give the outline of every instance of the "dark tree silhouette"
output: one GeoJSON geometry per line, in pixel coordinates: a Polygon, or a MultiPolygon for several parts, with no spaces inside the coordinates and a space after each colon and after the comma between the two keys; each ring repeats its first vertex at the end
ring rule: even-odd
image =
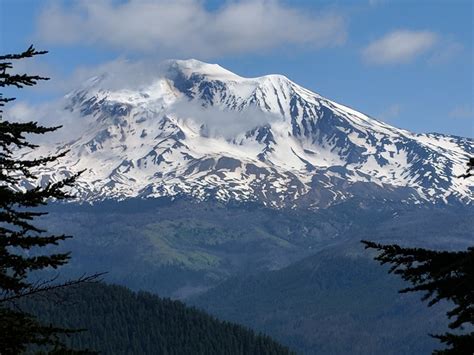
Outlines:
{"type": "MultiPolygon", "coordinates": [[[[410,282],[413,286],[400,290],[401,293],[420,291],[425,293],[421,300],[428,301],[428,306],[432,306],[442,300],[447,300],[453,302],[455,307],[446,314],[451,320],[448,328],[455,329],[462,329],[463,325],[472,325],[474,321],[474,248],[470,247],[465,251],[437,251],[420,248],[403,248],[397,245],[383,245],[368,241],[362,241],[366,248],[376,249],[381,252],[375,259],[382,264],[392,264],[389,272],[399,275],[406,281],[410,282]]],[[[434,352],[438,354],[468,354],[474,351],[474,332],[469,334],[454,334],[433,335],[451,348],[434,352]]]]}
{"type": "MultiPolygon", "coordinates": [[[[77,331],[64,329],[50,325],[42,325],[32,316],[15,307],[15,300],[47,291],[94,280],[98,275],[84,276],[78,279],[59,282],[53,279],[48,280],[32,281],[32,272],[58,267],[67,263],[70,257],[69,253],[47,253],[45,249],[69,238],[65,235],[51,235],[33,223],[36,218],[46,214],[36,209],[51,200],[60,200],[72,197],[65,190],[74,184],[80,172],[57,182],[50,182],[42,185],[38,183],[37,174],[40,167],[64,157],[67,151],[55,155],[33,158],[21,158],[21,153],[39,147],[28,140],[29,136],[53,132],[61,127],[44,127],[36,122],[17,123],[4,120],[0,110],[0,354],[18,354],[23,352],[30,346],[46,347],[52,353],[76,353],[72,350],[65,348],[60,340],[60,335],[68,335],[77,331]],[[35,187],[24,188],[26,180],[35,187]]],[[[31,45],[25,52],[18,54],[9,54],[0,56],[0,88],[11,86],[20,89],[26,86],[36,85],[38,81],[49,79],[35,75],[10,73],[15,61],[48,53],[44,51],[36,51],[31,45]]],[[[6,98],[0,93],[0,108],[15,98],[6,98]]]]}
{"type": "MultiPolygon", "coordinates": [[[[390,245],[383,245],[369,241],[362,241],[366,248],[374,249],[381,252],[374,258],[382,264],[391,264],[389,272],[399,275],[406,281],[410,282],[413,286],[400,290],[401,293],[420,291],[424,293],[422,300],[427,302],[430,307],[443,300],[450,301],[455,307],[446,313],[450,321],[449,328],[463,330],[467,327],[469,333],[456,334],[447,332],[441,335],[432,335],[446,345],[446,349],[434,351],[435,354],[474,354],[474,334],[472,330],[474,325],[474,247],[470,247],[465,251],[439,251],[420,248],[404,248],[394,244],[390,245]]],[[[462,177],[474,176],[471,172],[474,166],[474,158],[471,158],[468,164],[468,170],[462,177]]]]}

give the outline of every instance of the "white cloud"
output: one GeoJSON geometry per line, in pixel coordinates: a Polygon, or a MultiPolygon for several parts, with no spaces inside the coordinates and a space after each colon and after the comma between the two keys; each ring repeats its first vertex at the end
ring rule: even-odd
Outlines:
{"type": "Polygon", "coordinates": [[[30,140],[34,143],[59,143],[76,139],[87,127],[93,121],[93,117],[82,116],[78,113],[68,111],[64,110],[64,98],[53,102],[38,104],[30,104],[23,101],[15,103],[5,107],[4,119],[13,122],[26,122],[33,121],[38,122],[42,125],[47,127],[64,126],[55,131],[44,135],[32,135],[30,140]]]}
{"type": "Polygon", "coordinates": [[[135,60],[131,60],[124,58],[119,58],[101,64],[96,66],[84,66],[78,67],[70,77],[66,81],[69,90],[75,90],[86,84],[88,80],[99,75],[103,77],[100,84],[101,88],[108,90],[121,90],[125,89],[132,90],[136,90],[149,85],[159,77],[164,74],[163,62],[149,59],[135,60]]]}
{"type": "MultiPolygon", "coordinates": [[[[86,66],[87,65],[78,66],[70,73],[64,73],[60,72],[52,65],[45,61],[46,57],[38,57],[16,62],[11,74],[22,74],[26,73],[49,77],[49,81],[39,81],[37,86],[28,87],[28,90],[36,90],[42,93],[54,94],[62,96],[69,92],[80,88],[87,83],[88,80],[96,76],[107,76],[102,81],[102,85],[109,90],[122,89],[126,89],[135,90],[141,87],[146,86],[163,74],[163,62],[152,59],[132,60],[122,57],[96,65],[86,66]]],[[[11,90],[15,92],[13,96],[17,94],[16,90],[11,90]]]]}
{"type": "MultiPolygon", "coordinates": [[[[134,61],[123,59],[118,59],[98,66],[78,68],[73,75],[62,80],[61,88],[67,92],[74,90],[87,89],[91,90],[100,89],[113,91],[118,90],[135,90],[146,89],[158,78],[163,76],[168,64],[149,60],[134,61]],[[97,77],[101,77],[99,82],[93,83],[97,77]]],[[[262,125],[282,120],[281,116],[264,112],[256,107],[251,106],[240,112],[228,110],[213,106],[203,107],[200,101],[189,101],[183,98],[172,104],[168,112],[187,122],[192,121],[194,127],[201,127],[201,133],[209,137],[221,137],[230,139],[262,125]]],[[[31,137],[37,143],[51,143],[66,142],[78,138],[96,118],[92,116],[82,116],[77,110],[73,112],[64,109],[67,105],[69,98],[66,96],[46,103],[33,104],[23,101],[15,102],[5,107],[4,118],[9,121],[21,122],[36,121],[45,126],[56,126],[61,125],[65,128],[46,135],[31,137]]]]}
{"type": "Polygon", "coordinates": [[[171,108],[171,113],[182,119],[192,121],[201,127],[201,133],[209,137],[223,137],[227,139],[233,138],[240,134],[245,133],[257,127],[266,125],[272,122],[281,121],[282,117],[275,114],[264,112],[256,107],[249,107],[242,111],[231,111],[212,106],[203,107],[200,102],[184,100],[178,100],[171,108]]]}
{"type": "Polygon", "coordinates": [[[461,105],[454,107],[449,113],[449,117],[459,119],[474,119],[474,111],[472,105],[461,105]]]}
{"type": "Polygon", "coordinates": [[[390,64],[405,63],[410,61],[422,54],[433,48],[438,40],[438,36],[434,33],[429,31],[420,31],[398,30],[389,33],[381,38],[374,41],[367,46],[362,51],[362,55],[364,60],[369,63],[376,64],[390,64]]]}
{"type": "Polygon", "coordinates": [[[109,90],[136,90],[149,85],[161,75],[163,70],[160,62],[148,60],[133,61],[121,58],[95,66],[80,66],[72,73],[66,76],[56,72],[54,68],[48,65],[39,58],[35,58],[24,61],[20,61],[16,64],[12,73],[38,73],[52,78],[48,81],[39,83],[30,89],[56,94],[46,102],[36,103],[30,103],[26,101],[15,101],[5,106],[4,111],[4,119],[16,122],[36,121],[45,126],[56,126],[61,125],[67,128],[42,136],[32,137],[35,142],[61,142],[76,138],[92,122],[93,118],[82,116],[76,112],[71,112],[63,109],[67,103],[67,98],[63,95],[88,86],[88,81],[97,76],[105,76],[100,84],[101,88],[109,90]]]}
{"type": "Polygon", "coordinates": [[[206,9],[202,0],[129,0],[124,2],[100,1],[81,1],[71,8],[63,7],[55,3],[45,9],[38,18],[37,31],[39,38],[49,43],[64,44],[86,44],[117,49],[126,52],[151,52],[172,55],[210,57],[253,52],[258,53],[285,45],[293,45],[318,47],[339,45],[345,41],[346,33],[344,18],[337,14],[309,14],[297,8],[284,5],[276,0],[256,0],[230,1],[213,11],[206,9]]]}

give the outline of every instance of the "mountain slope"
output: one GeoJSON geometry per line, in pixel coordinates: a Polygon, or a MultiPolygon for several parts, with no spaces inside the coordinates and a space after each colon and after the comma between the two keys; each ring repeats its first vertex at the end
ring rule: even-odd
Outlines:
{"type": "Polygon", "coordinates": [[[134,197],[189,196],[200,200],[209,199],[247,201],[257,201],[268,206],[317,208],[327,206],[355,196],[418,203],[422,201],[450,203],[469,203],[473,196],[473,188],[469,181],[454,178],[463,172],[465,162],[474,152],[473,139],[437,134],[415,134],[388,125],[303,88],[280,75],[270,75],[257,78],[242,78],[216,65],[192,60],[162,62],[159,75],[143,85],[131,89],[111,85],[107,74],[91,79],[79,89],[67,95],[65,109],[91,122],[76,140],[57,147],[71,149],[68,159],[44,172],[43,181],[68,175],[71,169],[85,169],[78,188],[80,199],[88,201],[134,197]]]}
{"type": "Polygon", "coordinates": [[[145,292],[134,293],[123,287],[101,284],[89,284],[74,288],[70,288],[46,297],[35,297],[23,300],[19,306],[39,317],[43,322],[78,329],[87,329],[87,331],[72,335],[64,340],[72,347],[78,349],[92,349],[103,354],[154,354],[290,354],[289,350],[263,335],[258,335],[249,329],[235,324],[220,321],[200,311],[186,306],[180,302],[162,298],[145,292]]]}
{"type": "Polygon", "coordinates": [[[266,208],[257,204],[225,204],[212,201],[199,202],[176,199],[172,202],[161,199],[129,199],[122,201],[108,200],[91,205],[63,204],[48,205],[49,214],[42,217],[40,226],[52,233],[62,233],[75,236],[60,245],[55,252],[72,252],[72,259],[61,271],[64,278],[73,278],[83,274],[107,271],[106,281],[125,285],[135,290],[145,290],[165,296],[184,299],[192,295],[203,292],[230,277],[241,274],[252,274],[267,270],[280,269],[325,248],[338,245],[342,247],[347,243],[367,239],[385,243],[446,249],[464,249],[471,244],[474,231],[471,221],[473,212],[472,207],[454,206],[411,206],[380,204],[374,201],[356,203],[355,199],[316,211],[266,208]]]}
{"type": "Polygon", "coordinates": [[[302,354],[429,354],[440,344],[428,334],[442,333],[447,327],[446,305],[439,305],[429,308],[420,300],[421,295],[399,295],[398,290],[406,286],[398,277],[387,273],[387,269],[370,260],[370,255],[360,244],[329,249],[297,262],[283,269],[259,274],[232,278],[206,293],[187,301],[221,318],[249,325],[270,335],[302,354]]]}

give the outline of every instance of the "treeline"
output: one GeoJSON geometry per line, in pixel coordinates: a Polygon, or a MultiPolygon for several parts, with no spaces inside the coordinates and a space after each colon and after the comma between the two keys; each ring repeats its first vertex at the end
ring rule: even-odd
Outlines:
{"type": "Polygon", "coordinates": [[[44,323],[68,328],[88,329],[65,338],[65,343],[75,349],[94,349],[102,354],[257,354],[290,354],[289,349],[277,343],[267,336],[258,334],[245,327],[227,322],[222,322],[199,310],[185,306],[182,302],[164,299],[146,292],[135,293],[124,287],[93,283],[39,297],[31,297],[18,304],[22,309],[35,315],[44,323]]]}

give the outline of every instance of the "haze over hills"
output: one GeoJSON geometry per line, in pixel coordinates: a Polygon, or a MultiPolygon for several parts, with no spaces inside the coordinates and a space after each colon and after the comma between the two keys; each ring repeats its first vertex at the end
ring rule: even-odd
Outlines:
{"type": "Polygon", "coordinates": [[[54,149],[71,149],[66,158],[43,172],[43,181],[54,180],[78,170],[85,169],[78,186],[79,200],[90,202],[107,199],[125,199],[133,197],[171,197],[184,196],[199,200],[216,199],[220,201],[251,201],[278,208],[317,208],[326,207],[353,197],[387,200],[405,203],[470,203],[474,191],[468,180],[454,178],[462,173],[468,157],[474,153],[474,143],[472,139],[440,134],[416,134],[396,128],[311,92],[280,75],[271,75],[255,78],[243,78],[215,64],[208,64],[195,60],[173,60],[159,63],[146,82],[131,88],[109,73],[91,79],[65,97],[64,109],[90,123],[77,139],[57,146],[54,149]]]}

